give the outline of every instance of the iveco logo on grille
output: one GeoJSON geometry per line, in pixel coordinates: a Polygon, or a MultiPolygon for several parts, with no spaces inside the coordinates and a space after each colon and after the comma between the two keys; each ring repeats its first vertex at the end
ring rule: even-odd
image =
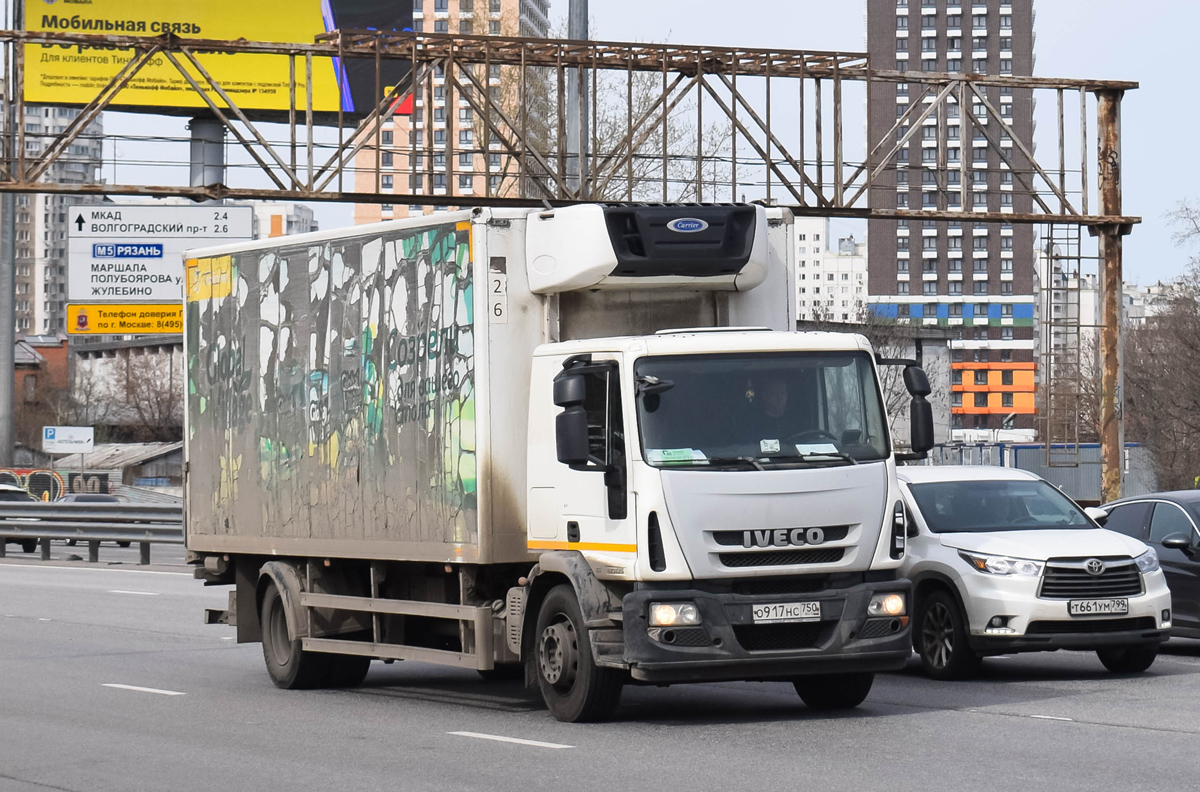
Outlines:
{"type": "Polygon", "coordinates": [[[766,530],[748,530],[743,532],[743,546],[747,548],[760,547],[786,547],[802,545],[819,545],[825,541],[825,533],[822,528],[805,528],[766,530]]]}
{"type": "Polygon", "coordinates": [[[694,233],[702,231],[709,227],[708,223],[700,219],[694,218],[678,218],[667,223],[667,228],[672,231],[680,233],[694,233]]]}
{"type": "Polygon", "coordinates": [[[1095,576],[1103,573],[1106,567],[1103,561],[1096,558],[1086,560],[1084,566],[1086,571],[1090,574],[1095,576]]]}

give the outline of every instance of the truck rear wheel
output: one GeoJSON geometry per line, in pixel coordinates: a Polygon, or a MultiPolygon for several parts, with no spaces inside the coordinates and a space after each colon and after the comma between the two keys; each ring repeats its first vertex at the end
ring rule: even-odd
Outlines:
{"type": "Polygon", "coordinates": [[[289,640],[284,601],[275,585],[269,585],[264,595],[260,611],[264,660],[272,680],[277,687],[284,689],[307,689],[321,686],[329,681],[331,674],[331,655],[302,651],[301,639],[289,640]]]}
{"type": "Polygon", "coordinates": [[[848,709],[856,707],[866,699],[873,685],[874,673],[858,673],[828,674],[796,677],[793,684],[799,696],[808,707],[815,710],[827,710],[848,709]]]}
{"type": "Polygon", "coordinates": [[[365,656],[343,655],[329,655],[330,664],[327,682],[327,687],[340,688],[355,687],[362,683],[370,669],[371,658],[365,656]]]}
{"type": "Polygon", "coordinates": [[[585,623],[574,591],[570,585],[559,585],[548,592],[540,607],[535,636],[535,648],[530,661],[536,664],[538,684],[547,706],[556,719],[563,722],[585,722],[603,720],[610,716],[618,704],[622,691],[623,677],[618,671],[597,666],[594,661],[585,623]]]}

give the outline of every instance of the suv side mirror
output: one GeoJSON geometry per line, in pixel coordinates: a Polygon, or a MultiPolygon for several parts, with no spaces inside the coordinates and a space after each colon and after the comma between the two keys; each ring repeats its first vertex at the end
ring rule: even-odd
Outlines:
{"type": "Polygon", "coordinates": [[[1084,509],[1085,514],[1093,520],[1097,525],[1104,526],[1108,518],[1108,512],[1096,507],[1088,507],[1084,509]]]}
{"type": "Polygon", "coordinates": [[[1175,533],[1167,536],[1160,542],[1164,548],[1175,549],[1187,552],[1193,547],[1190,537],[1183,533],[1175,533]]]}

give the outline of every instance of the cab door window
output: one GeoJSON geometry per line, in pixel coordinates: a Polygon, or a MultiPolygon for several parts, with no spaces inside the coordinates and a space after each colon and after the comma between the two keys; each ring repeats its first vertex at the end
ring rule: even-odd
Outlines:
{"type": "Polygon", "coordinates": [[[627,500],[625,490],[625,469],[626,463],[624,430],[618,373],[615,367],[608,370],[587,372],[583,374],[586,384],[586,396],[583,406],[587,416],[589,451],[590,455],[604,462],[608,469],[605,474],[605,482],[608,492],[609,519],[624,519],[627,515],[627,500]]]}

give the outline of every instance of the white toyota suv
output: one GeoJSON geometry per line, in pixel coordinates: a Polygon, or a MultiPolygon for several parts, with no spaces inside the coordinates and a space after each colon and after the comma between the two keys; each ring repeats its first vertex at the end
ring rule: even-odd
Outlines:
{"type": "Polygon", "coordinates": [[[1037,475],[1010,468],[983,466],[902,467],[898,471],[909,515],[908,544],[901,573],[914,584],[914,646],[928,675],[937,679],[964,678],[977,670],[983,656],[1060,649],[1094,650],[1108,670],[1120,673],[1142,672],[1152,664],[1171,627],[1170,594],[1154,550],[1132,538],[1100,528],[1075,503],[1037,475]]]}

